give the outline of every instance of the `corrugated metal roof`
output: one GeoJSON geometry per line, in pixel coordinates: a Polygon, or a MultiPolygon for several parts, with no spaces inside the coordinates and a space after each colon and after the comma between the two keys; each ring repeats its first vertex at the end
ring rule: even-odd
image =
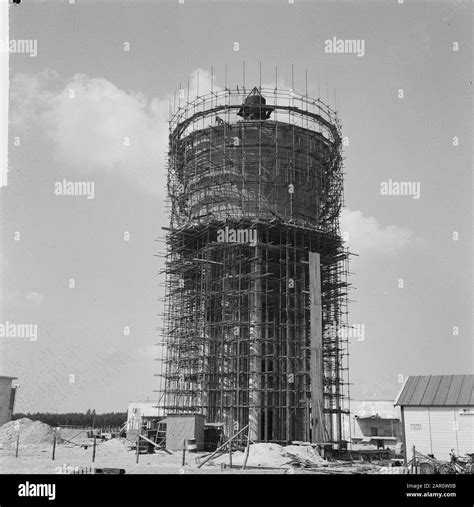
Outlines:
{"type": "Polygon", "coordinates": [[[474,405],[474,375],[471,375],[466,382],[463,382],[458,400],[458,404],[459,403],[466,405],[474,405]]]}
{"type": "Polygon", "coordinates": [[[474,406],[474,375],[434,375],[432,376],[409,376],[394,405],[407,406],[474,406]]]}

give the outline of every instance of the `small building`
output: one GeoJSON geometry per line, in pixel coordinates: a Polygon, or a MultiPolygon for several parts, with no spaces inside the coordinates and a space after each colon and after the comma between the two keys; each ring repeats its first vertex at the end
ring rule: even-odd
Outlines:
{"type": "Polygon", "coordinates": [[[157,422],[163,419],[165,414],[162,404],[155,400],[151,401],[147,400],[148,401],[133,401],[129,402],[127,416],[127,422],[126,429],[128,438],[135,436],[144,428],[148,428],[149,429],[157,425],[157,422]]]}
{"type": "Polygon", "coordinates": [[[12,381],[16,379],[16,377],[4,376],[0,376],[0,426],[7,423],[11,421],[14,407],[16,392],[16,387],[12,387],[12,381]]]}
{"type": "Polygon", "coordinates": [[[183,414],[168,414],[166,420],[167,425],[166,434],[166,448],[172,450],[179,450],[183,448],[190,439],[195,443],[197,450],[203,450],[205,446],[205,415],[191,413],[191,414],[181,413],[183,414]]]}
{"type": "Polygon", "coordinates": [[[413,445],[421,454],[433,454],[437,459],[448,460],[450,449],[454,449],[457,455],[461,455],[474,452],[474,375],[432,375],[427,376],[409,376],[395,401],[395,405],[401,407],[401,412],[404,442],[404,446],[409,457],[413,445]]]}
{"type": "Polygon", "coordinates": [[[399,407],[394,407],[393,400],[351,400],[350,405],[351,412],[350,419],[345,420],[344,431],[346,438],[350,437],[351,443],[357,445],[370,445],[384,448],[387,447],[393,448],[398,447],[402,439],[401,417],[399,407]]]}
{"type": "Polygon", "coordinates": [[[359,431],[356,431],[352,438],[352,442],[357,443],[368,443],[383,448],[394,445],[401,441],[402,432],[401,429],[401,421],[397,418],[384,418],[376,414],[368,417],[355,417],[359,431]]]}

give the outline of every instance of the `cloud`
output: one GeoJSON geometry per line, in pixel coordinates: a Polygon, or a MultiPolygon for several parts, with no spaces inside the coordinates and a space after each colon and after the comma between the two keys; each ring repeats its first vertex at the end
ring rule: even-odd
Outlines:
{"type": "Polygon", "coordinates": [[[376,254],[382,253],[385,254],[395,253],[407,247],[414,239],[414,233],[410,230],[393,225],[381,226],[374,217],[366,216],[359,210],[350,210],[346,208],[341,212],[341,232],[346,235],[349,250],[359,255],[376,254]]]}
{"type": "Polygon", "coordinates": [[[191,101],[198,96],[202,96],[207,94],[211,92],[211,90],[215,92],[225,89],[219,85],[216,81],[216,77],[211,75],[211,73],[201,68],[198,68],[191,72],[189,76],[189,96],[191,101]]]}
{"type": "MultiPolygon", "coordinates": [[[[123,90],[104,78],[77,74],[65,81],[54,71],[46,70],[35,75],[17,74],[12,81],[10,122],[13,127],[26,130],[35,128],[35,132],[44,132],[52,143],[53,155],[57,162],[82,173],[89,174],[99,171],[118,175],[145,191],[163,195],[166,187],[165,158],[167,153],[169,108],[174,93],[149,99],[143,93],[123,90]]],[[[189,101],[212,91],[222,90],[210,73],[202,69],[196,69],[189,74],[189,101]]],[[[184,103],[187,98],[188,94],[186,89],[184,103]]]]}
{"type": "Polygon", "coordinates": [[[168,97],[148,99],[141,93],[122,90],[104,78],[91,78],[83,74],[77,74],[56,91],[46,89],[60,84],[58,75],[50,73],[35,76],[19,75],[14,80],[11,123],[18,128],[27,128],[32,125],[44,132],[52,143],[54,157],[59,163],[78,171],[89,174],[98,171],[115,174],[135,184],[143,190],[164,194],[164,163],[167,147],[168,97]]]}
{"type": "Polygon", "coordinates": [[[56,72],[49,70],[45,70],[35,75],[19,73],[12,79],[10,86],[10,97],[9,124],[15,128],[25,130],[32,129],[37,127],[43,113],[49,109],[54,92],[50,89],[55,89],[60,83],[59,76],[56,72]]]}
{"type": "Polygon", "coordinates": [[[154,191],[163,190],[163,161],[166,153],[167,135],[167,117],[168,101],[157,99],[147,100],[143,94],[121,90],[104,78],[90,78],[85,75],[75,75],[62,91],[51,100],[51,109],[44,114],[48,133],[53,142],[55,159],[78,170],[91,171],[100,170],[117,173],[136,184],[143,189],[154,191]]]}

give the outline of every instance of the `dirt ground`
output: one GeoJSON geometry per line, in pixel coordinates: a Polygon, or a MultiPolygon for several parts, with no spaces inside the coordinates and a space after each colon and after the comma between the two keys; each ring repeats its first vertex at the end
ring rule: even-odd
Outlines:
{"type": "Polygon", "coordinates": [[[229,465],[229,454],[225,453],[211,460],[199,469],[199,457],[203,458],[210,453],[186,453],[184,467],[182,451],[177,451],[170,454],[162,450],[149,454],[140,454],[138,464],[135,450],[131,448],[131,441],[123,438],[115,438],[108,440],[97,440],[95,462],[92,461],[93,453],[93,439],[89,438],[86,431],[62,428],[57,433],[51,426],[24,418],[17,421],[12,421],[0,427],[0,474],[45,474],[92,473],[94,468],[122,468],[128,474],[240,474],[271,473],[275,474],[320,473],[378,473],[380,467],[370,464],[351,464],[342,462],[329,462],[323,459],[311,445],[300,446],[294,445],[283,446],[273,443],[257,443],[250,445],[247,458],[243,451],[235,451],[232,456],[232,469],[229,465]],[[53,443],[56,439],[55,460],[52,459],[53,443]],[[244,462],[248,463],[246,470],[241,470],[244,462]],[[302,467],[309,463],[312,469],[302,467]],[[18,457],[15,455],[18,444],[18,457]]]}
{"type": "MultiPolygon", "coordinates": [[[[182,451],[175,452],[171,455],[161,451],[151,454],[140,454],[138,465],[136,461],[136,455],[134,450],[130,450],[127,441],[120,439],[114,439],[104,442],[98,440],[95,463],[92,462],[92,440],[85,438],[79,438],[74,440],[80,444],[87,445],[87,449],[70,443],[64,442],[56,446],[55,461],[52,460],[52,446],[20,446],[18,456],[15,458],[15,450],[0,449],[0,473],[7,474],[50,474],[69,473],[73,470],[80,472],[87,469],[112,467],[125,469],[127,474],[260,474],[282,474],[331,473],[327,468],[319,470],[309,470],[294,468],[290,466],[270,468],[260,468],[252,467],[246,470],[241,470],[240,463],[234,462],[235,468],[227,467],[228,457],[223,456],[198,469],[196,459],[209,453],[186,453],[186,465],[182,467],[182,451]]],[[[376,465],[365,465],[359,472],[352,467],[348,468],[346,473],[377,473],[378,469],[376,465]]],[[[334,473],[344,473],[344,468],[334,468],[334,473]]]]}
{"type": "Polygon", "coordinates": [[[220,464],[212,466],[205,465],[199,470],[194,459],[202,453],[187,453],[186,458],[186,465],[182,467],[182,452],[177,452],[170,456],[162,451],[152,454],[140,454],[138,465],[136,461],[136,455],[134,451],[116,448],[107,449],[105,445],[102,443],[97,446],[95,463],[92,462],[92,446],[87,449],[62,444],[57,446],[55,461],[52,460],[52,448],[43,448],[37,447],[19,448],[18,458],[15,457],[15,451],[0,450],[0,473],[7,474],[43,474],[68,473],[68,467],[75,467],[79,470],[88,467],[98,468],[113,467],[125,469],[127,474],[161,474],[198,473],[202,474],[225,473],[284,473],[288,470],[250,470],[244,471],[228,468],[221,470],[220,464]]]}

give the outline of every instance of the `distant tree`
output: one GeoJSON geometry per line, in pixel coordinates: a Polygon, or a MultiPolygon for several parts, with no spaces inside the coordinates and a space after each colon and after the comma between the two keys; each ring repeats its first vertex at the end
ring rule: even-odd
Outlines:
{"type": "Polygon", "coordinates": [[[88,410],[84,413],[42,413],[38,412],[34,413],[15,413],[12,418],[15,420],[27,417],[32,420],[37,420],[53,426],[63,426],[67,425],[83,427],[89,427],[91,426],[99,428],[112,427],[119,427],[123,425],[127,418],[127,413],[114,412],[101,414],[97,414],[95,410],[88,410]]]}

